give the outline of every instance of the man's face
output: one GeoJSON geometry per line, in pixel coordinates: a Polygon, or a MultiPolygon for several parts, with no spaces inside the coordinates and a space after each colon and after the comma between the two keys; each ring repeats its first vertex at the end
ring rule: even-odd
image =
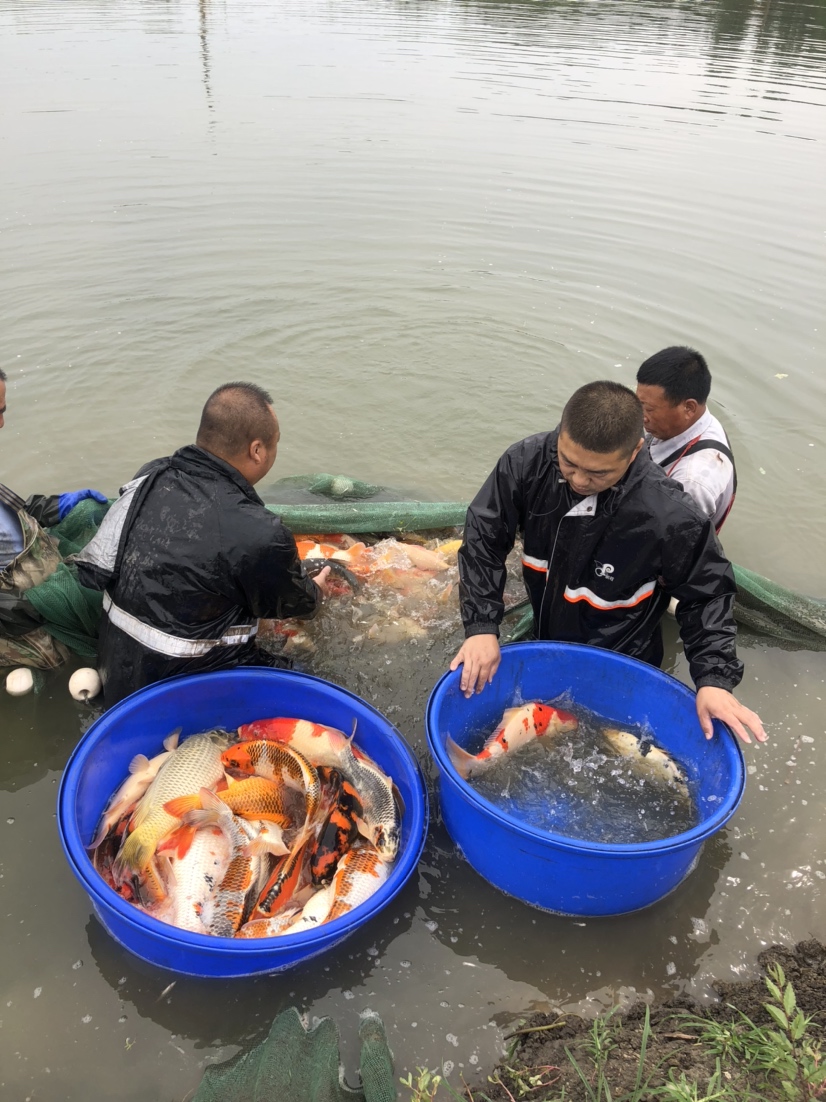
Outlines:
{"type": "Polygon", "coordinates": [[[682,434],[697,418],[698,403],[692,399],[674,404],[669,401],[663,388],[658,386],[638,384],[636,394],[643,407],[645,430],[660,440],[667,440],[682,434]]]}
{"type": "Polygon", "coordinates": [[[0,428],[4,427],[4,417],[6,409],[6,382],[0,379],[0,428]]]}
{"type": "Polygon", "coordinates": [[[559,464],[562,475],[576,493],[586,496],[598,493],[616,484],[623,476],[643,445],[642,439],[633,451],[629,454],[621,450],[609,453],[599,453],[590,451],[576,444],[565,431],[561,429],[557,447],[559,464]]]}

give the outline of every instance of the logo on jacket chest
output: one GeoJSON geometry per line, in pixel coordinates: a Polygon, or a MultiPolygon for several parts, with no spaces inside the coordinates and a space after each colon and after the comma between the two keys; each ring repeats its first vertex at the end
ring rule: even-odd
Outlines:
{"type": "Polygon", "coordinates": [[[613,564],[607,563],[601,563],[597,560],[595,560],[594,572],[596,576],[610,582],[614,582],[614,568],[613,564]]]}

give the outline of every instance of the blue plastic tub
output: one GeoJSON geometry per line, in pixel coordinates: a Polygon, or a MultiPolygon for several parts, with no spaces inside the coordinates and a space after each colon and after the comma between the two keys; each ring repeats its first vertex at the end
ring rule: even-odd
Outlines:
{"type": "Polygon", "coordinates": [[[280,971],[326,951],[378,914],[397,894],[417,867],[428,825],[427,795],[418,763],[402,736],[381,714],[354,694],[318,678],[293,672],[254,668],[241,668],[209,674],[178,677],[138,691],[105,713],[86,733],[69,760],[59,790],[57,820],[63,848],[101,923],[122,946],[151,964],[189,975],[228,978],[280,971]],[[98,819],[112,793],[126,777],[129,762],[137,752],[151,756],[161,751],[164,737],[181,725],[183,736],[216,727],[232,729],[250,721],[277,715],[294,716],[337,727],[349,733],[357,718],[357,742],[394,780],[405,804],[399,854],[387,881],[365,904],[333,922],[301,934],[250,940],[221,938],[189,933],[143,914],[109,888],[94,869],[85,848],[93,837],[98,819]]]}
{"type": "Polygon", "coordinates": [[[716,722],[714,739],[706,741],[696,715],[694,693],[669,675],[639,661],[596,648],[552,642],[530,642],[503,647],[501,665],[491,685],[467,701],[459,689],[460,671],[444,675],[434,688],[428,704],[426,722],[429,747],[440,771],[441,811],[448,831],[474,869],[497,888],[538,908],[567,915],[588,916],[618,915],[644,908],[673,891],[694,867],[704,841],[720,830],[736,811],[744,790],[745,772],[741,751],[732,733],[716,722]],[[611,844],[582,841],[537,829],[495,807],[460,778],[450,762],[444,745],[448,734],[464,749],[481,749],[480,733],[492,731],[506,708],[532,700],[551,700],[562,693],[620,726],[648,723],[658,742],[684,765],[699,814],[698,824],[689,831],[653,843],[611,844]]]}

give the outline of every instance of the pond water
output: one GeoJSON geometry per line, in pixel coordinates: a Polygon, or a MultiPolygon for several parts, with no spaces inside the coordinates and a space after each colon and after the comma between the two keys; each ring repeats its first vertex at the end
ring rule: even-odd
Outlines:
{"type": "MultiPolygon", "coordinates": [[[[826,546],[823,331],[826,8],[822,2],[711,0],[703,5],[634,0],[459,2],[184,0],[0,0],[0,302],[0,363],[9,376],[8,416],[0,438],[0,477],[22,494],[95,486],[112,494],[144,461],[192,440],[203,399],[219,382],[248,377],[273,390],[283,435],[273,478],[310,471],[341,472],[436,500],[468,499],[509,442],[555,424],[567,396],[579,383],[604,376],[631,383],[640,360],[668,343],[692,343],[707,355],[714,377],[712,409],[724,420],[737,455],[741,489],[724,540],[733,560],[804,592],[823,595],[826,546]]],[[[824,657],[743,635],[743,699],[762,714],[772,741],[747,751],[748,792],[728,830],[708,845],[687,883],[648,912],[602,922],[543,915],[498,894],[462,863],[436,818],[418,874],[385,915],[330,956],[280,977],[221,984],[171,977],[135,960],[108,939],[70,873],[56,838],[53,807],[62,766],[92,714],[69,701],[66,670],[45,678],[39,695],[0,701],[0,803],[3,972],[0,994],[0,1092],[4,1098],[70,1102],[92,1098],[184,1100],[205,1067],[260,1039],[283,1006],[336,1017],[352,1070],[359,1010],[382,1014],[399,1070],[447,1061],[466,1074],[489,1063],[513,1020],[539,1007],[593,1010],[633,995],[687,989],[707,997],[709,980],[751,974],[761,945],[824,934],[824,657]]],[[[454,630],[381,647],[335,646],[309,664],[382,708],[415,747],[432,781],[422,725],[427,695],[458,643],[454,630]]],[[[672,623],[666,668],[688,676],[672,623]]]]}

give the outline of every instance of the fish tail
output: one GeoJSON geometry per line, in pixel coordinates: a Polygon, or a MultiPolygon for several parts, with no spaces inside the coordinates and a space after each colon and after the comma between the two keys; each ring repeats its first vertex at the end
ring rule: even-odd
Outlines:
{"type": "Polygon", "coordinates": [[[447,735],[445,746],[451,763],[457,772],[463,779],[467,779],[473,775],[483,771],[487,763],[459,747],[451,737],[447,735]]]}
{"type": "Polygon", "coordinates": [[[183,819],[186,814],[191,811],[201,809],[202,805],[200,796],[197,794],[192,794],[173,798],[163,805],[165,811],[177,819],[183,819]]]}

